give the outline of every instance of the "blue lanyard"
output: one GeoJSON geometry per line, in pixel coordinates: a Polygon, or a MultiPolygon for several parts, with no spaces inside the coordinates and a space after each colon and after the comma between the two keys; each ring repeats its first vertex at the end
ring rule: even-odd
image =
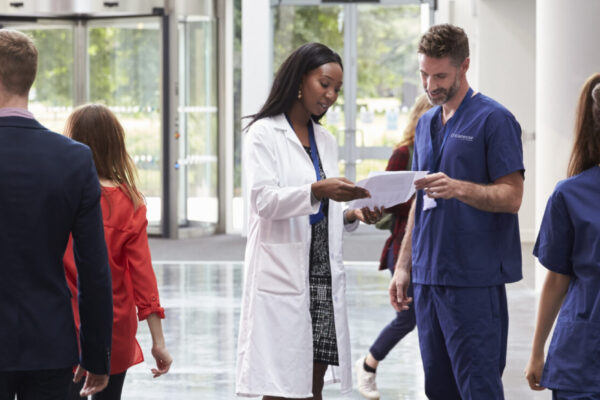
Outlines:
{"type": "MultiPolygon", "coordinates": [[[[432,173],[439,171],[442,156],[446,141],[456,122],[461,111],[464,110],[465,106],[471,98],[474,90],[470,87],[457,110],[447,123],[442,128],[442,141],[437,154],[435,154],[433,146],[433,136],[430,129],[429,136],[430,134],[429,151],[429,172],[432,173]]],[[[440,105],[440,113],[444,111],[440,105]]],[[[437,119],[437,114],[433,117],[437,119]]]]}
{"type": "MultiPolygon", "coordinates": [[[[321,180],[320,170],[319,165],[319,160],[315,138],[313,125],[310,119],[307,125],[308,129],[311,158],[315,172],[317,181],[321,180]]],[[[311,226],[320,221],[324,219],[324,214],[322,210],[323,206],[323,199],[320,203],[319,210],[316,214],[311,214],[309,217],[311,226]]],[[[286,113],[285,116],[293,131],[293,125],[286,113]]]]}

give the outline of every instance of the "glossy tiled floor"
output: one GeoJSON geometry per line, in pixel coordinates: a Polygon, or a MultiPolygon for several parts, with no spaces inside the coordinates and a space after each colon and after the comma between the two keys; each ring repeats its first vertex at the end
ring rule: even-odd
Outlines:
{"type": "MultiPolygon", "coordinates": [[[[128,400],[147,399],[190,399],[217,400],[234,399],[235,359],[242,277],[242,266],[240,262],[182,262],[172,263],[154,262],[163,305],[166,309],[167,318],[164,322],[167,344],[175,360],[170,373],[157,379],[152,379],[151,372],[150,342],[147,326],[140,324],[138,337],[148,361],[130,369],[125,385],[123,398],[128,400]]],[[[348,303],[354,360],[364,353],[380,330],[394,315],[387,301],[386,291],[390,276],[384,272],[377,272],[375,263],[348,263],[348,303]]],[[[509,285],[508,293],[510,312],[508,363],[504,376],[506,400],[549,399],[551,393],[533,393],[528,388],[522,374],[528,354],[537,299],[532,290],[522,283],[509,285]]],[[[378,383],[383,399],[425,399],[422,389],[423,377],[416,331],[406,337],[379,366],[378,383]]],[[[348,396],[341,396],[336,384],[325,388],[324,399],[361,399],[356,390],[348,396]]]]}

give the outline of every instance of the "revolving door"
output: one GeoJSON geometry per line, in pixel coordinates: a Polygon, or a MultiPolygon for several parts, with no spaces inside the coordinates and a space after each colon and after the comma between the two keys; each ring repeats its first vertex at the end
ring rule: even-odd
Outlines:
{"type": "Polygon", "coordinates": [[[0,27],[23,31],[33,38],[39,51],[38,75],[30,94],[30,109],[40,122],[54,131],[62,132],[66,119],[75,106],[87,103],[101,103],[107,105],[117,116],[125,130],[127,148],[138,170],[138,186],[146,200],[150,234],[176,238],[180,226],[198,226],[208,232],[214,231],[218,221],[218,192],[217,143],[218,119],[216,18],[212,1],[197,1],[193,7],[179,7],[175,1],[158,0],[109,2],[75,1],[26,1],[0,3],[0,27]]]}

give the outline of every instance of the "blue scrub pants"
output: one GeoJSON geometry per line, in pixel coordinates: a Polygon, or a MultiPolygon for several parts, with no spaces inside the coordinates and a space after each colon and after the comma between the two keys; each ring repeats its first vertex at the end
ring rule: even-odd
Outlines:
{"type": "Polygon", "coordinates": [[[600,400],[600,393],[595,393],[575,392],[560,390],[552,390],[552,399],[555,400],[600,400]]]}
{"type": "Polygon", "coordinates": [[[501,378],[506,362],[508,323],[508,313],[505,286],[477,287],[457,287],[414,284],[415,307],[421,353],[425,375],[425,392],[430,400],[487,400],[504,399],[503,387],[501,378]]]}
{"type": "MultiPolygon", "coordinates": [[[[396,318],[383,328],[383,329],[369,350],[371,354],[378,362],[383,360],[387,355],[396,345],[400,340],[415,328],[416,322],[414,307],[410,307],[409,309],[401,312],[396,312],[396,318]]],[[[395,263],[395,258],[393,252],[393,245],[390,245],[387,255],[386,262],[389,271],[393,275],[395,263]]],[[[413,297],[413,288],[411,283],[408,289],[408,296],[413,297]]]]}

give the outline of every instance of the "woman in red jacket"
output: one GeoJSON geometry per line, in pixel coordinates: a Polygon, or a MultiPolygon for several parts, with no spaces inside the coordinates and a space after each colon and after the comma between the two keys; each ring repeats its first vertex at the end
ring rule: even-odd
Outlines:
{"type": "MultiPolygon", "coordinates": [[[[101,202],[105,236],[112,276],[113,300],[113,317],[112,348],[109,383],[106,389],[92,397],[93,400],[120,399],[126,372],[128,368],[143,361],[142,351],[135,337],[137,329],[137,319],[147,321],[152,338],[152,354],[156,361],[156,368],[151,370],[155,378],[169,371],[172,359],[165,346],[161,321],[164,316],[164,310],[160,305],[156,279],[152,266],[146,231],[147,223],[144,199],[135,184],[135,167],[125,147],[124,132],[115,115],[105,106],[92,104],[79,107],[69,117],[66,124],[65,135],[90,147],[102,189],[101,202]]],[[[76,267],[74,263],[72,241],[70,241],[63,260],[69,285],[73,295],[73,308],[76,324],[79,325],[76,267]]],[[[70,399],[79,399],[80,384],[72,384],[70,399]]],[[[81,382],[82,371],[78,368],[73,382],[81,382]]]]}

